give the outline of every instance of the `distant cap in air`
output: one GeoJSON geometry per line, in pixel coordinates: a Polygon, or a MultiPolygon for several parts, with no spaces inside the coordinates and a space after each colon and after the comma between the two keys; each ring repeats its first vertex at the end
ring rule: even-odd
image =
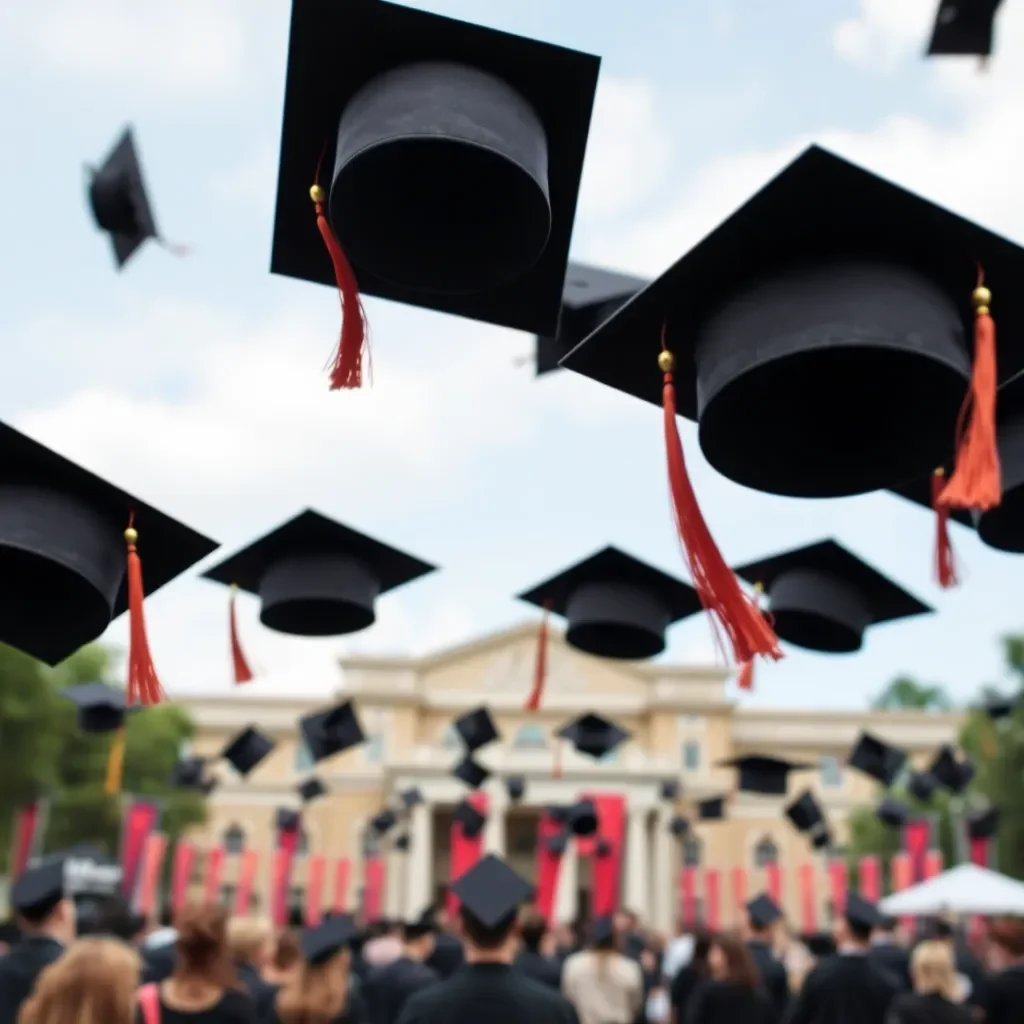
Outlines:
{"type": "Polygon", "coordinates": [[[468,751],[472,753],[500,739],[500,734],[489,711],[486,707],[482,706],[460,716],[452,724],[457,734],[468,751]]]}
{"type": "Polygon", "coordinates": [[[304,741],[314,762],[319,763],[337,754],[362,744],[366,739],[353,701],[349,700],[332,707],[319,710],[300,719],[299,726],[304,741]]]}
{"type": "Polygon", "coordinates": [[[578,752],[596,759],[600,759],[631,739],[631,734],[619,725],[594,712],[587,712],[559,729],[558,734],[561,738],[570,741],[578,752]]]}
{"type": "Polygon", "coordinates": [[[458,779],[471,789],[478,789],[487,781],[491,773],[486,767],[473,759],[471,755],[466,755],[452,770],[452,775],[458,779]]]}
{"type": "Polygon", "coordinates": [[[477,810],[472,804],[465,800],[457,806],[453,815],[453,820],[461,825],[464,837],[473,839],[481,835],[487,820],[486,815],[477,810]]]}
{"type": "Polygon", "coordinates": [[[796,830],[803,833],[809,832],[825,821],[824,815],[817,800],[811,790],[806,790],[794,802],[785,808],[785,812],[796,830]]]}
{"type": "Polygon", "coordinates": [[[995,29],[994,22],[1003,0],[940,0],[932,33],[927,51],[927,56],[964,56],[989,57],[993,51],[995,29]]]}
{"type": "Polygon", "coordinates": [[[248,726],[235,736],[221,752],[220,757],[227,760],[244,778],[275,749],[275,742],[255,726],[248,726]]]}
{"type": "Polygon", "coordinates": [[[314,776],[304,781],[297,786],[298,792],[303,803],[308,803],[326,794],[327,789],[322,780],[314,776]]]}
{"type": "Polygon", "coordinates": [[[138,704],[130,708],[126,705],[126,696],[124,691],[99,682],[75,685],[62,690],[61,694],[76,705],[79,730],[88,733],[106,733],[115,731],[123,726],[126,713],[131,710],[138,710],[138,704]]]}
{"type": "Polygon", "coordinates": [[[898,777],[907,761],[907,756],[905,752],[888,744],[870,733],[862,732],[849,756],[848,762],[850,766],[858,770],[886,786],[891,786],[898,777]]]}
{"type": "Polygon", "coordinates": [[[788,787],[788,776],[790,772],[810,770],[811,765],[800,762],[794,762],[766,755],[746,755],[718,763],[720,767],[730,767],[738,769],[739,775],[738,790],[765,795],[785,795],[788,787]]]}

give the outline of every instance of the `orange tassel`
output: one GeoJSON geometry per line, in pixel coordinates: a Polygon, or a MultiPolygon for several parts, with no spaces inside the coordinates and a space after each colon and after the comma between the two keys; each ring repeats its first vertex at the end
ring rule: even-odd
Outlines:
{"type": "Polygon", "coordinates": [[[737,676],[737,683],[740,690],[749,691],[753,690],[754,674],[754,663],[751,661],[745,661],[740,664],[737,676]]]}
{"type": "Polygon", "coordinates": [[[366,345],[367,327],[365,313],[360,298],[357,281],[353,270],[324,213],[325,193],[319,184],[314,184],[309,191],[315,206],[318,228],[332,261],[341,304],[342,322],[338,346],[334,356],[330,377],[330,390],[362,388],[362,380],[364,349],[366,345]]]}
{"type": "Polygon", "coordinates": [[[241,645],[236,614],[236,602],[237,586],[232,583],[229,610],[229,623],[230,641],[235,685],[251,682],[254,676],[241,645]]]}
{"type": "Polygon", "coordinates": [[[732,660],[741,665],[761,655],[777,660],[783,657],[773,627],[761,612],[756,601],[745,594],[736,577],[723,558],[706,524],[689,479],[678,430],[673,372],[675,364],[674,356],[665,346],[665,330],[663,326],[659,366],[664,376],[663,394],[664,428],[670,490],[675,521],[690,576],[703,606],[712,618],[716,634],[720,638],[718,626],[723,629],[730,642],[732,660]]]}
{"type": "Polygon", "coordinates": [[[934,574],[941,589],[951,589],[959,584],[955,556],[949,532],[949,509],[941,504],[939,500],[945,481],[945,471],[940,467],[934,471],[932,478],[932,504],[936,517],[936,527],[934,561],[934,574]]]}
{"type": "Polygon", "coordinates": [[[163,690],[153,664],[147,636],[144,612],[145,592],[143,582],[141,561],[137,552],[138,534],[134,527],[134,516],[132,512],[124,537],[127,548],[127,582],[130,635],[128,659],[127,688],[128,703],[146,706],[160,703],[163,697],[163,690]]]}
{"type": "Polygon", "coordinates": [[[947,509],[963,509],[984,512],[999,505],[1002,495],[1002,481],[996,434],[996,395],[998,384],[995,324],[990,314],[991,293],[983,284],[983,273],[979,267],[977,286],[972,295],[975,317],[974,357],[971,386],[961,411],[957,429],[957,447],[955,467],[939,498],[940,505],[947,509]],[[964,423],[969,410],[971,419],[965,430],[964,423]]]}
{"type": "Polygon", "coordinates": [[[550,601],[546,601],[544,609],[544,613],[538,631],[533,688],[524,706],[524,710],[534,712],[539,709],[543,696],[547,673],[548,635],[548,623],[550,608],[550,601]]]}

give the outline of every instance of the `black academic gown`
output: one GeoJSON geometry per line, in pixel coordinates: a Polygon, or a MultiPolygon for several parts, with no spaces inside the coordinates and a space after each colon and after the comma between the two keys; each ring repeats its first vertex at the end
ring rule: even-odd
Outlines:
{"type": "Polygon", "coordinates": [[[433,970],[443,979],[451,977],[464,962],[464,954],[461,942],[456,938],[446,933],[439,933],[435,938],[434,949],[426,961],[426,965],[433,970]]]}
{"type": "Polygon", "coordinates": [[[367,977],[363,992],[369,1011],[370,1024],[395,1024],[407,1000],[417,992],[440,981],[440,976],[425,964],[403,955],[394,962],[372,970],[367,977]]]}
{"type": "Polygon", "coordinates": [[[748,948],[760,976],[762,987],[773,1003],[778,1014],[782,1014],[789,1006],[789,988],[788,977],[785,967],[775,956],[768,944],[756,940],[748,943],[748,948]]]}
{"type": "Polygon", "coordinates": [[[533,1024],[579,1024],[575,1009],[562,995],[503,964],[466,964],[451,977],[414,995],[407,1001],[397,1024],[533,1024]]]}
{"type": "Polygon", "coordinates": [[[514,969],[531,978],[556,990],[560,990],[563,961],[555,957],[547,957],[535,950],[523,949],[518,955],[513,965],[514,969]]]}
{"type": "Polygon", "coordinates": [[[1016,966],[990,976],[987,980],[983,1006],[985,1013],[984,1024],[1020,1024],[1024,1002],[1024,966],[1016,966]]]}
{"type": "Polygon", "coordinates": [[[885,1024],[973,1024],[974,1019],[970,1010],[965,1006],[952,1003],[938,995],[923,995],[904,991],[898,995],[890,1005],[885,1024]]]}
{"type": "Polygon", "coordinates": [[[63,946],[53,938],[39,936],[28,936],[16,943],[0,961],[0,1024],[15,1024],[22,1004],[32,991],[38,976],[44,968],[58,959],[63,951],[63,946]]]}
{"type": "Polygon", "coordinates": [[[772,1000],[765,992],[742,987],[732,982],[708,981],[698,987],[689,1001],[685,1016],[680,1024],[776,1024],[779,1017],[772,1000]]]}
{"type": "Polygon", "coordinates": [[[241,963],[237,965],[238,978],[245,988],[251,999],[254,1007],[257,1024],[267,1024],[274,1019],[274,1005],[278,988],[264,980],[252,964],[241,963]]]}
{"type": "Polygon", "coordinates": [[[787,1024],[879,1024],[884,1021],[888,1007],[898,993],[896,982],[872,965],[865,953],[834,955],[821,961],[808,975],[787,1019],[787,1024]]]}
{"type": "Polygon", "coordinates": [[[868,959],[875,967],[888,974],[896,981],[901,990],[908,991],[913,987],[910,976],[910,957],[907,951],[894,942],[883,942],[872,946],[867,953],[868,959]]]}

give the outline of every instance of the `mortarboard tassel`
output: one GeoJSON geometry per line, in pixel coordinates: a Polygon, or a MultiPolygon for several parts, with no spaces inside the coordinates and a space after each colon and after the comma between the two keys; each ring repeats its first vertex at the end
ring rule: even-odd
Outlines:
{"type": "Polygon", "coordinates": [[[942,589],[949,589],[957,586],[959,582],[957,572],[955,556],[949,532],[949,509],[940,503],[939,499],[945,484],[945,470],[940,467],[932,473],[932,504],[936,517],[936,527],[934,561],[934,568],[936,580],[942,589]]]}
{"type": "Polygon", "coordinates": [[[539,709],[543,696],[547,673],[548,637],[550,605],[550,600],[545,602],[543,616],[538,631],[533,687],[524,706],[524,710],[534,712],[539,709]]]}
{"type": "Polygon", "coordinates": [[[330,378],[330,390],[361,388],[364,350],[366,345],[367,325],[354,272],[324,213],[325,194],[320,184],[314,184],[310,189],[310,196],[315,205],[317,220],[317,225],[332,262],[341,303],[342,321],[338,346],[333,361],[330,378]]]}
{"type": "Polygon", "coordinates": [[[657,361],[664,376],[663,395],[664,429],[671,499],[678,533],[692,581],[704,608],[725,631],[730,641],[733,660],[741,666],[759,656],[766,656],[776,660],[782,657],[776,635],[755,601],[745,594],[736,577],[723,558],[706,524],[689,479],[678,430],[673,372],[675,365],[674,355],[665,345],[665,326],[662,330],[662,350],[657,361]]]}
{"type": "MultiPolygon", "coordinates": [[[[754,664],[753,660],[748,660],[740,663],[737,674],[737,684],[740,689],[746,691],[752,691],[754,682],[754,664]]],[[[763,593],[763,585],[759,582],[754,585],[755,592],[759,598],[763,593]]]]}
{"type": "Polygon", "coordinates": [[[134,517],[132,512],[124,537],[127,547],[127,580],[130,633],[128,660],[127,701],[129,705],[136,704],[147,706],[160,703],[163,693],[151,656],[146,629],[144,611],[144,591],[141,562],[136,548],[138,534],[133,525],[134,517]]]}
{"type": "Polygon", "coordinates": [[[125,749],[125,731],[123,726],[115,733],[108,757],[104,788],[105,792],[109,795],[114,795],[120,792],[122,785],[125,749]]]}
{"type": "Polygon", "coordinates": [[[232,583],[229,607],[229,630],[234,679],[235,685],[251,682],[254,676],[241,645],[236,614],[236,602],[237,586],[232,583]]]}
{"type": "Polygon", "coordinates": [[[961,509],[982,512],[998,506],[1002,496],[1001,471],[996,436],[996,394],[998,385],[995,325],[990,313],[991,293],[983,284],[983,271],[979,268],[977,286],[972,294],[972,304],[975,310],[974,355],[971,385],[961,410],[957,426],[957,449],[954,469],[939,498],[939,504],[948,509],[961,509]],[[969,410],[971,422],[964,428],[964,422],[969,410]]]}

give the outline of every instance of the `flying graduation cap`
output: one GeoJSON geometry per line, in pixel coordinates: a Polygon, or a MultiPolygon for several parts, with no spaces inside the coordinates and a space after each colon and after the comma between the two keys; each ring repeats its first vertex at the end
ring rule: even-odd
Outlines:
{"type": "Polygon", "coordinates": [[[434,571],[435,567],[356,531],[309,508],[202,574],[205,578],[258,596],[261,602],[260,622],[266,627],[281,633],[299,636],[338,636],[362,631],[376,622],[375,602],[382,594],[434,571]]]}
{"type": "Polygon", "coordinates": [[[547,836],[545,840],[547,851],[554,856],[561,856],[565,854],[568,846],[569,836],[564,832],[560,832],[555,834],[547,836]]]}
{"type": "Polygon", "coordinates": [[[239,774],[245,777],[272,752],[276,744],[272,739],[254,726],[248,726],[230,740],[219,756],[229,762],[239,774]]]}
{"type": "Polygon", "coordinates": [[[399,795],[403,808],[407,811],[418,805],[424,803],[424,798],[422,792],[419,788],[414,786],[401,791],[399,795]]]}
{"type": "Polygon", "coordinates": [[[326,786],[318,777],[314,776],[305,780],[296,787],[303,804],[306,804],[327,794],[326,786]]]}
{"type": "Polygon", "coordinates": [[[905,752],[889,745],[877,737],[867,732],[862,732],[848,758],[849,765],[879,782],[884,786],[891,786],[899,775],[907,761],[907,756],[905,752]]]}
{"type": "Polygon", "coordinates": [[[169,785],[185,788],[201,790],[205,785],[204,779],[206,767],[206,759],[198,756],[193,756],[179,760],[172,771],[169,781],[169,785]]]}
{"type": "Polygon", "coordinates": [[[797,831],[804,833],[808,833],[825,824],[825,818],[821,808],[812,791],[806,790],[794,801],[785,808],[785,813],[797,831]]]}
{"type": "Polygon", "coordinates": [[[453,820],[461,826],[463,834],[466,838],[472,839],[481,835],[488,817],[466,800],[462,800],[457,806],[453,814],[453,820]]]}
{"type": "Polygon", "coordinates": [[[675,778],[662,780],[659,787],[659,793],[660,799],[666,802],[675,802],[679,797],[681,789],[679,781],[675,778]]]}
{"type": "Polygon", "coordinates": [[[1012,716],[1021,703],[1019,698],[1015,697],[1011,698],[997,695],[993,695],[986,700],[983,706],[985,713],[994,723],[1012,716]]]}
{"type": "Polygon", "coordinates": [[[376,814],[370,821],[371,828],[377,835],[382,836],[397,824],[398,819],[396,814],[390,808],[385,808],[376,814]]]}
{"type": "Polygon", "coordinates": [[[681,839],[686,835],[689,830],[689,822],[684,816],[676,815],[669,820],[667,827],[670,834],[677,839],[681,839]]]}
{"type": "Polygon", "coordinates": [[[726,796],[719,796],[702,800],[697,802],[698,819],[701,821],[716,821],[725,819],[725,812],[726,796]]]}
{"type": "Polygon", "coordinates": [[[903,803],[892,798],[884,798],[876,808],[876,815],[880,821],[891,828],[902,828],[910,818],[910,809],[903,803]]]}
{"type": "Polygon", "coordinates": [[[968,786],[975,776],[975,766],[969,758],[958,760],[952,747],[945,745],[938,750],[928,770],[928,771],[942,787],[954,794],[962,793],[968,786]]]}
{"type": "Polygon", "coordinates": [[[458,717],[452,724],[455,731],[469,753],[473,753],[500,739],[500,735],[489,711],[486,707],[482,706],[458,717]]]}
{"type": "Polygon", "coordinates": [[[972,813],[967,818],[967,826],[968,834],[971,839],[986,839],[991,838],[997,833],[1000,815],[997,807],[990,807],[982,811],[972,813]]]}
{"type": "Polygon", "coordinates": [[[907,783],[908,792],[918,801],[925,802],[930,800],[938,787],[938,782],[930,772],[912,772],[907,783]]]}
{"type": "Polygon", "coordinates": [[[404,853],[407,852],[411,849],[411,841],[410,837],[407,833],[403,833],[395,838],[393,842],[393,847],[396,851],[404,853]]]}
{"type": "Polygon", "coordinates": [[[522,800],[525,794],[526,788],[526,781],[524,776],[520,775],[510,775],[505,778],[506,790],[510,801],[516,802],[522,800]]]}
{"type": "Polygon", "coordinates": [[[588,712],[572,721],[558,730],[558,736],[571,742],[577,752],[597,760],[608,755],[623,743],[631,739],[631,734],[620,726],[596,713],[588,712]]]}
{"type": "Polygon", "coordinates": [[[95,682],[72,686],[61,691],[61,695],[76,705],[78,729],[85,733],[107,733],[116,731],[124,725],[126,714],[131,711],[140,710],[138,705],[128,707],[124,691],[99,682],[95,682]]]}
{"type": "Polygon", "coordinates": [[[974,56],[986,59],[992,55],[994,38],[994,21],[1003,0],[939,0],[933,31],[927,49],[927,56],[974,56]]]}
{"type": "Polygon", "coordinates": [[[471,755],[467,754],[452,770],[451,774],[470,788],[475,790],[480,788],[487,780],[491,774],[489,770],[474,759],[471,755]]]}
{"type": "Polygon", "coordinates": [[[574,835],[587,837],[595,835],[599,826],[599,819],[595,804],[590,799],[584,799],[571,806],[569,813],[569,828],[574,835]]]}
{"type": "Polygon", "coordinates": [[[790,772],[809,770],[812,766],[806,763],[794,762],[766,755],[746,755],[717,763],[719,767],[729,767],[738,769],[738,790],[765,795],[785,795],[788,787],[788,776],[790,772]]]}
{"type": "Polygon", "coordinates": [[[538,334],[555,334],[600,60],[592,56],[380,0],[372,3],[319,6],[293,4],[287,70],[271,272],[339,287],[343,306],[342,338],[332,377],[333,387],[358,387],[365,330],[359,299],[361,293],[538,334]]]}
{"type": "Polygon", "coordinates": [[[359,720],[353,700],[349,700],[338,705],[309,714],[299,720],[299,725],[303,740],[314,762],[319,763],[335,755],[365,742],[366,738],[359,720]]]}

